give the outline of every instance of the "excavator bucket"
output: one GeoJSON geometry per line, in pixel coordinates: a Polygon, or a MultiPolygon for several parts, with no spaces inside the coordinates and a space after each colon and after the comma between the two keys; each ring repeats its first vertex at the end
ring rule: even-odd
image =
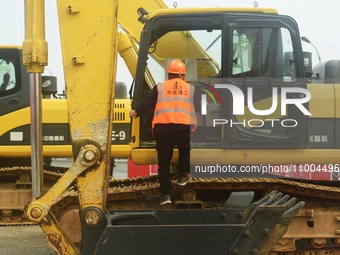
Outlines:
{"type": "Polygon", "coordinates": [[[262,199],[252,204],[247,209],[233,208],[223,208],[210,210],[202,209],[185,210],[179,209],[167,209],[150,211],[112,211],[108,213],[102,212],[101,217],[106,217],[106,225],[105,221],[94,229],[93,227],[86,227],[86,224],[82,224],[82,254],[127,254],[131,255],[162,254],[212,254],[216,255],[223,254],[268,254],[277,242],[287,230],[290,223],[298,212],[303,207],[304,202],[296,203],[296,199],[288,196],[282,196],[282,193],[272,192],[262,199]]]}

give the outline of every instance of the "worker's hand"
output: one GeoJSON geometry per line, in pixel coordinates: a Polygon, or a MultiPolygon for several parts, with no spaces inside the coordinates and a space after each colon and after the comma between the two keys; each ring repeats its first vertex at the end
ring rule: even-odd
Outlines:
{"type": "Polygon", "coordinates": [[[135,110],[131,110],[129,114],[130,118],[136,117],[137,116],[137,112],[135,110]]]}
{"type": "Polygon", "coordinates": [[[193,125],[191,129],[191,132],[195,132],[197,128],[197,125],[193,125]]]}

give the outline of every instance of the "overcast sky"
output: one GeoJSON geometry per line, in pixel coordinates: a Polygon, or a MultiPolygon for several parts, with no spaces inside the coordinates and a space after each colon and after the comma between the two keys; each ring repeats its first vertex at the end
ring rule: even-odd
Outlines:
{"type": "MultiPolygon", "coordinates": [[[[276,8],[279,13],[291,16],[296,20],[299,25],[301,36],[306,36],[317,47],[322,61],[333,59],[340,59],[340,0],[329,0],[325,1],[315,0],[258,0],[258,7],[276,8]]],[[[21,45],[24,38],[24,0],[0,0],[2,3],[0,10],[0,22],[1,26],[0,45],[21,45]]],[[[57,77],[60,91],[64,82],[62,64],[56,6],[56,1],[52,0],[45,1],[46,17],[46,38],[48,42],[49,50],[49,63],[46,70],[57,77]]],[[[178,7],[253,7],[255,1],[241,0],[177,0],[178,7]]],[[[130,85],[132,80],[131,76],[120,60],[119,67],[120,71],[117,74],[117,81],[122,81],[130,85]]],[[[313,47],[309,44],[302,42],[303,50],[312,52],[314,56],[313,61],[315,65],[317,62],[317,55],[313,47]]],[[[172,9],[174,1],[163,0],[172,9]]]]}

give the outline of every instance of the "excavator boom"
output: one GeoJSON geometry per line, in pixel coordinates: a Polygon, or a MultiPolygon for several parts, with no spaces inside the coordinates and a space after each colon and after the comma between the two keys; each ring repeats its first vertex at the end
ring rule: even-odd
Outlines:
{"type": "Polygon", "coordinates": [[[62,239],[64,244],[63,249],[71,254],[77,252],[73,245],[64,238],[59,226],[49,211],[58,198],[78,176],[77,182],[81,208],[88,210],[84,217],[86,224],[97,224],[91,220],[96,211],[105,211],[106,196],[108,186],[110,163],[110,156],[112,112],[116,66],[117,44],[117,1],[88,1],[84,3],[71,4],[67,1],[58,1],[58,5],[63,55],[68,102],[69,120],[75,162],[69,171],[65,173],[55,186],[46,193],[39,199],[31,203],[27,208],[27,215],[31,220],[40,222],[42,228],[49,237],[52,231],[62,239]]]}

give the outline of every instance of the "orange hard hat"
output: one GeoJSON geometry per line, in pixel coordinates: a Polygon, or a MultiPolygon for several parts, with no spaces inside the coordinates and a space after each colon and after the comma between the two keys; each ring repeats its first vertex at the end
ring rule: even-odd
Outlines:
{"type": "Polygon", "coordinates": [[[180,74],[185,74],[186,72],[186,68],[184,63],[180,60],[178,59],[174,59],[176,60],[172,60],[169,64],[167,68],[167,72],[169,73],[180,74]]]}

